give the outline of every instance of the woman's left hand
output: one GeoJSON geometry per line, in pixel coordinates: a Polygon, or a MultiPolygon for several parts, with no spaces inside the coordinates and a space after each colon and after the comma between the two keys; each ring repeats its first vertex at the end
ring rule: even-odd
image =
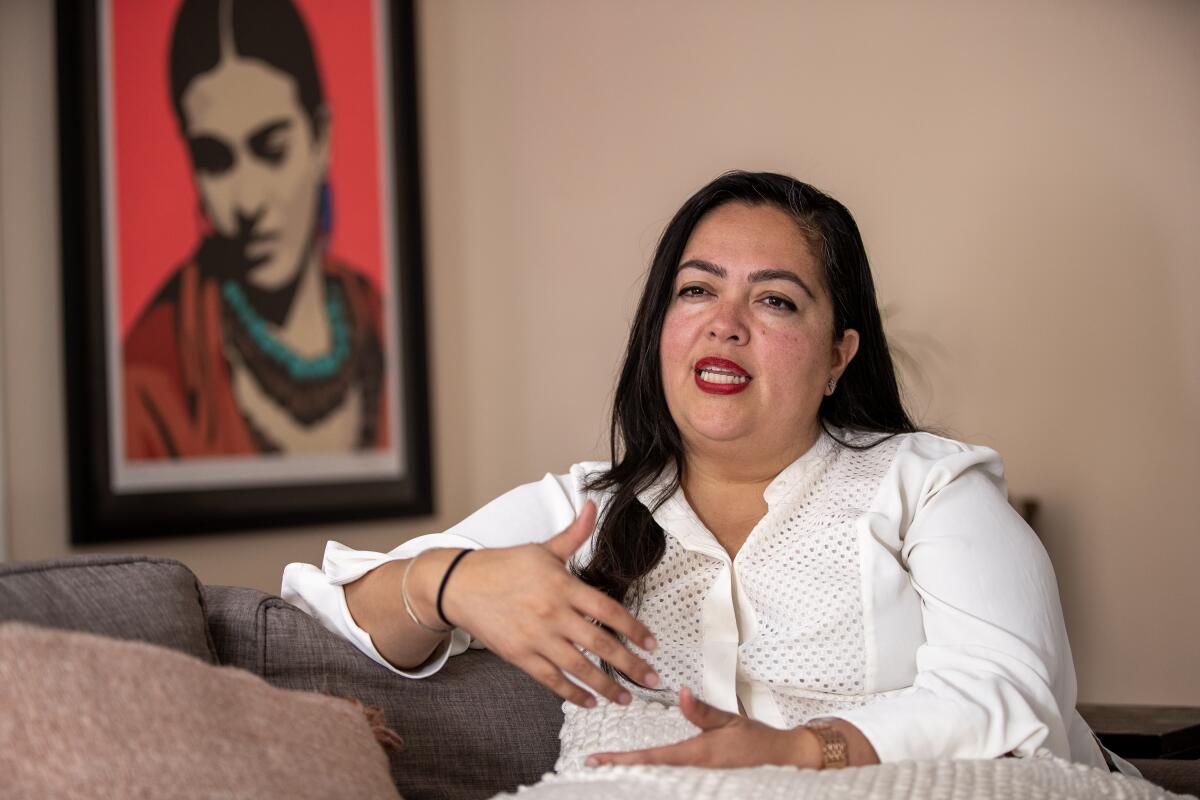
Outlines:
{"type": "Polygon", "coordinates": [[[720,710],[699,700],[689,688],[680,689],[679,706],[685,718],[702,730],[698,735],[673,745],[626,752],[592,754],[585,762],[587,766],[643,764],[728,768],[747,767],[768,764],[818,768],[823,764],[820,741],[813,732],[803,727],[790,730],[781,730],[739,715],[720,710]]]}

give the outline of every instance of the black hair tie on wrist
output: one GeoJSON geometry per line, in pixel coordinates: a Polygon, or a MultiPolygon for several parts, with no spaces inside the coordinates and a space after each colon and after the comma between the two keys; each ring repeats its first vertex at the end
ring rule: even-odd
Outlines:
{"type": "Polygon", "coordinates": [[[437,594],[436,608],[438,616],[448,628],[452,628],[456,627],[446,617],[443,610],[443,596],[449,577],[459,563],[472,550],[468,549],[464,549],[458,553],[451,562],[443,576],[437,594]]]}

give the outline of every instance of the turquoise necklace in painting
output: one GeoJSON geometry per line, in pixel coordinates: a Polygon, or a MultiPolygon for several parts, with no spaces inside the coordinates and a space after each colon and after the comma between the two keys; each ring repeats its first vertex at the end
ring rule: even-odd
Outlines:
{"type": "Polygon", "coordinates": [[[328,285],[326,293],[326,310],[332,336],[332,345],[329,352],[312,358],[306,358],[296,353],[272,335],[265,320],[251,306],[241,286],[233,280],[225,280],[222,286],[222,294],[257,348],[283,367],[292,379],[298,381],[310,381],[326,379],[336,374],[345,362],[350,353],[349,329],[343,314],[341,294],[338,288],[332,284],[328,285]]]}

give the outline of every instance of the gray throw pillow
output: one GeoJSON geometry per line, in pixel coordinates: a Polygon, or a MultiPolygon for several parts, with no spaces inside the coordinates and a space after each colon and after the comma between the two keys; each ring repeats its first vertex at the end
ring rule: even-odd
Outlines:
{"type": "Polygon", "coordinates": [[[122,639],[138,640],[169,647],[215,664],[216,659],[208,632],[202,595],[196,576],[184,564],[170,559],[141,556],[74,556],[55,560],[0,564],[0,621],[15,621],[62,629],[95,633],[122,639]]]}

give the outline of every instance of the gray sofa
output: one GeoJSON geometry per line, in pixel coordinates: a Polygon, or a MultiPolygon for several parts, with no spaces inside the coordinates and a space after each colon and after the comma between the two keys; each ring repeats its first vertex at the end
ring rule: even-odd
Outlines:
{"type": "MultiPolygon", "coordinates": [[[[183,564],[165,558],[81,556],[52,561],[0,564],[0,621],[12,620],[153,643],[188,653],[209,663],[246,668],[275,686],[351,697],[382,709],[390,726],[404,738],[404,750],[389,754],[392,777],[404,798],[480,798],[533,782],[552,768],[557,755],[561,708],[559,699],[519,671],[486,651],[470,651],[451,660],[437,676],[421,681],[401,680],[280,598],[252,589],[202,585],[183,564]]],[[[1200,791],[1200,762],[1137,761],[1147,778],[1179,793],[1200,791]]]]}

